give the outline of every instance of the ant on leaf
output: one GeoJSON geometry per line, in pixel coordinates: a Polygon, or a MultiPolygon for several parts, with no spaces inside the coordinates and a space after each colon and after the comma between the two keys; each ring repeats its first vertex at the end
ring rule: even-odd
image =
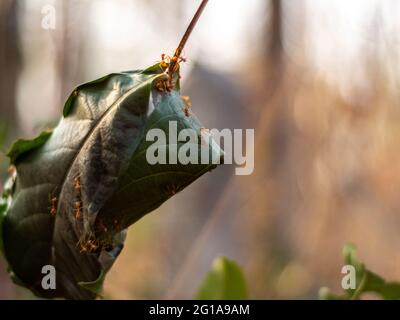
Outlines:
{"type": "Polygon", "coordinates": [[[50,200],[51,204],[50,213],[52,217],[55,217],[57,212],[57,199],[58,201],[57,197],[52,197],[50,200]]]}

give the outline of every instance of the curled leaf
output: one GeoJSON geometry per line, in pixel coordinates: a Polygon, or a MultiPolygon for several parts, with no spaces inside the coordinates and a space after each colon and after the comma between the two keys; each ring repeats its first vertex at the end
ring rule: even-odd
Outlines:
{"type": "MultiPolygon", "coordinates": [[[[98,279],[103,279],[122,250],[127,227],[151,211],[206,172],[216,167],[215,164],[192,164],[152,165],[147,162],[145,156],[149,144],[146,140],[146,133],[153,128],[167,129],[171,120],[178,122],[178,131],[188,128],[200,133],[202,126],[194,116],[187,117],[183,111],[183,104],[178,91],[159,92],[155,86],[164,76],[161,69],[154,66],[146,70],[115,73],[83,85],[74,90],[66,102],[63,112],[64,116],[50,135],[29,142],[17,143],[10,155],[15,165],[17,174],[9,205],[2,226],[5,255],[14,274],[37,295],[50,298],[61,297],[76,299],[94,299],[100,286],[98,279]],[[44,290],[41,285],[42,275],[41,270],[44,265],[54,265],[57,277],[56,290],[44,290]]],[[[207,148],[218,158],[222,158],[223,151],[199,142],[197,149],[207,148]]],[[[171,145],[165,144],[165,150],[169,151],[171,145]]]]}
{"type": "Polygon", "coordinates": [[[15,142],[7,154],[7,155],[10,159],[10,164],[15,164],[18,159],[29,152],[42,146],[50,137],[52,132],[50,131],[43,131],[39,136],[31,140],[21,139],[15,142]]]}

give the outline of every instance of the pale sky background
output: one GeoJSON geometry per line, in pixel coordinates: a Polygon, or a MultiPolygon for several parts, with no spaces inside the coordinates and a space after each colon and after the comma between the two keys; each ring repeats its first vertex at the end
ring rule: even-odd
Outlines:
{"type": "MultiPolygon", "coordinates": [[[[287,25],[285,29],[290,42],[286,47],[286,55],[297,55],[296,48],[304,48],[303,54],[309,63],[309,68],[315,68],[316,72],[344,90],[349,88],[348,83],[354,83],[361,87],[367,85],[362,65],[357,63],[367,44],[374,45],[376,28],[371,25],[371,21],[378,21],[380,27],[390,38],[384,39],[384,45],[380,45],[381,54],[388,58],[387,65],[389,70],[393,75],[393,86],[398,85],[399,64],[396,60],[400,53],[400,0],[291,0],[285,2],[285,8],[292,25],[287,25]],[[305,37],[298,40],[295,22],[302,10],[306,12],[306,20],[304,26],[305,37]],[[303,10],[300,4],[305,3],[303,10]]],[[[142,68],[155,63],[162,53],[172,54],[200,1],[182,0],[184,5],[181,13],[171,12],[163,0],[152,0],[153,4],[159,2],[160,6],[150,7],[144,0],[92,0],[76,2],[75,15],[69,23],[78,23],[87,42],[86,47],[89,57],[85,64],[85,74],[88,81],[111,72],[142,68]],[[181,21],[170,23],[179,16],[181,21]]],[[[194,60],[198,60],[222,72],[235,72],[243,69],[249,56],[257,46],[265,17],[264,0],[210,0],[208,5],[184,52],[189,61],[183,68],[184,76],[188,73],[194,60]]],[[[47,4],[54,4],[56,11],[63,0],[33,0],[25,2],[21,17],[22,41],[26,63],[21,79],[19,99],[20,110],[25,109],[27,104],[42,105],[48,104],[57,86],[53,62],[56,52],[54,31],[41,29],[42,7],[47,4]]],[[[43,121],[41,113],[23,119],[27,127],[34,128],[36,122],[43,121]]],[[[57,21],[61,21],[61,17],[57,15],[57,21]]]]}
{"type": "MultiPolygon", "coordinates": [[[[360,46],[363,42],[368,41],[368,24],[374,17],[377,7],[382,7],[383,27],[394,32],[399,32],[400,4],[398,0],[305,0],[307,17],[306,26],[307,47],[310,60],[315,61],[317,66],[321,67],[336,63],[343,59],[352,60],[360,54],[360,46]]],[[[211,0],[200,21],[186,50],[187,54],[191,55],[196,54],[200,47],[205,48],[211,58],[207,60],[209,64],[218,69],[229,70],[236,68],[246,57],[247,51],[251,49],[252,41],[256,41],[254,34],[259,33],[263,18],[264,0],[211,0]]],[[[147,65],[153,61],[150,56],[158,57],[160,50],[173,51],[179,39],[200,1],[185,1],[185,14],[179,35],[170,32],[158,24],[149,24],[145,11],[135,1],[129,0],[110,1],[106,0],[93,1],[91,17],[94,28],[94,33],[100,46],[130,49],[133,44],[126,39],[134,39],[133,42],[144,43],[149,39],[159,36],[158,40],[145,44],[148,55],[144,54],[137,58],[138,65],[147,65]],[[139,33],[132,34],[136,28],[140,29],[139,33]]],[[[296,14],[296,9],[302,1],[292,0],[286,3],[289,14],[296,14]]]]}

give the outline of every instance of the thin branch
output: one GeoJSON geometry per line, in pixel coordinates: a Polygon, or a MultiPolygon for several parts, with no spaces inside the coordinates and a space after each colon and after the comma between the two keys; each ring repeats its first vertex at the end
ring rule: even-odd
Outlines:
{"type": "Polygon", "coordinates": [[[202,13],[208,2],[208,0],[203,0],[200,5],[190,23],[177,48],[171,61],[168,68],[168,73],[171,77],[175,69],[176,64],[177,64],[179,59],[188,39],[190,36],[200,17],[202,13]]]}

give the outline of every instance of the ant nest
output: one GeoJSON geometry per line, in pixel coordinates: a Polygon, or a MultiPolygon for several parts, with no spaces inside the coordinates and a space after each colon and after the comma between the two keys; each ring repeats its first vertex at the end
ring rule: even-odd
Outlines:
{"type": "Polygon", "coordinates": [[[171,57],[165,54],[162,54],[161,57],[160,66],[166,76],[166,77],[161,78],[156,84],[156,89],[161,92],[169,92],[174,89],[174,85],[172,75],[179,72],[180,67],[180,63],[185,62],[186,62],[186,58],[180,57],[175,56],[171,57]]]}
{"type": "Polygon", "coordinates": [[[101,245],[100,241],[91,237],[85,238],[87,237],[83,237],[78,241],[77,245],[80,249],[80,253],[86,253],[88,254],[96,252],[101,246],[101,245]]]}

